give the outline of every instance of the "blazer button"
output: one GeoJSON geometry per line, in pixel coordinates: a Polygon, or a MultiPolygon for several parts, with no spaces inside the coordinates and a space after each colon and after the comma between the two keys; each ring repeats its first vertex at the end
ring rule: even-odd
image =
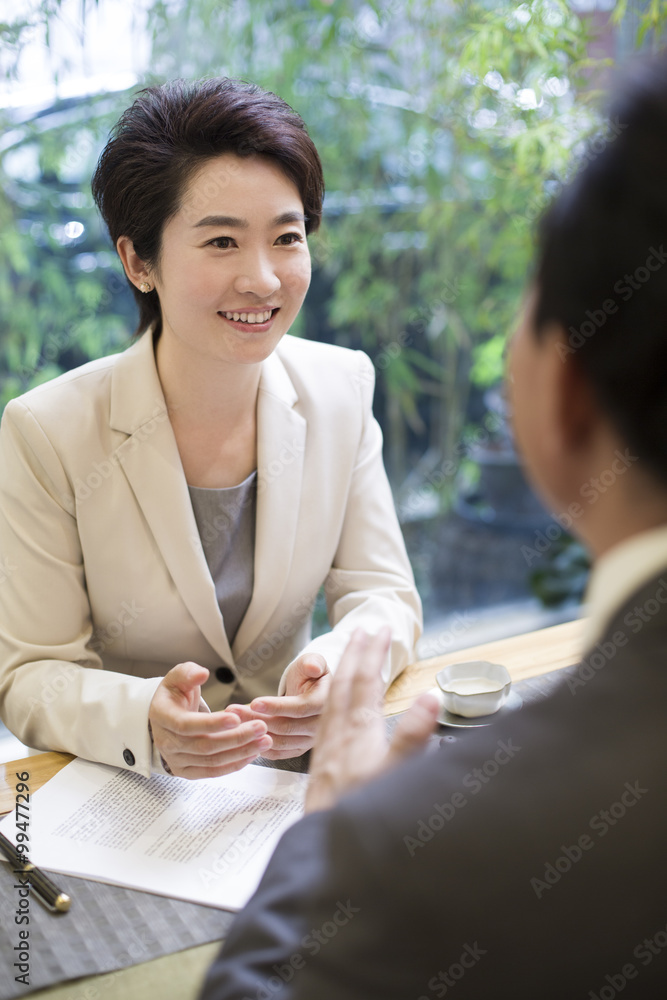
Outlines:
{"type": "Polygon", "coordinates": [[[218,681],[223,684],[230,684],[234,682],[236,678],[232,670],[226,666],[222,666],[216,669],[215,675],[218,681]]]}
{"type": "Polygon", "coordinates": [[[128,766],[134,766],[136,762],[135,757],[131,750],[125,749],[123,752],[123,758],[125,762],[128,766]]]}

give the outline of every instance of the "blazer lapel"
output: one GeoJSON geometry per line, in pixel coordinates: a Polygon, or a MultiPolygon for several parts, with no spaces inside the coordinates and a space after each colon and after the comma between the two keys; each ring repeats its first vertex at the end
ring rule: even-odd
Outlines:
{"type": "Polygon", "coordinates": [[[291,566],[297,529],[302,490],[303,468],[306,437],[306,421],[293,407],[299,397],[278,355],[275,351],[263,364],[257,408],[258,474],[254,570],[254,587],[251,601],[238,630],[233,646],[234,656],[239,657],[257,639],[281,599],[291,566]]]}
{"type": "Polygon", "coordinates": [[[169,419],[155,363],[152,336],[148,333],[117,359],[112,378],[110,423],[113,428],[129,435],[115,452],[152,532],[172,578],[185,605],[206,639],[225,663],[233,663],[233,656],[225,633],[213,583],[200,540],[178,449],[169,419]]]}

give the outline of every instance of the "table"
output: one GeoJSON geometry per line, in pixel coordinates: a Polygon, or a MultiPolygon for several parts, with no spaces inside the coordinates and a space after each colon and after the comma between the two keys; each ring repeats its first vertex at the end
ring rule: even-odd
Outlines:
{"type": "MultiPolygon", "coordinates": [[[[577,663],[583,650],[585,620],[579,620],[434,657],[410,665],[388,690],[385,702],[385,714],[390,717],[406,710],[417,695],[435,686],[435,676],[440,669],[452,663],[482,659],[505,664],[514,682],[535,678],[577,663]]],[[[36,1000],[81,1000],[102,995],[108,1000],[126,1000],[141,997],[160,996],[162,1000],[194,1000],[207,969],[218,950],[219,942],[213,942],[104,975],[85,978],[28,994],[36,1000]]],[[[71,755],[59,753],[45,753],[0,765],[0,815],[14,809],[14,776],[16,771],[29,769],[31,792],[35,791],[73,759],[71,755]]]]}

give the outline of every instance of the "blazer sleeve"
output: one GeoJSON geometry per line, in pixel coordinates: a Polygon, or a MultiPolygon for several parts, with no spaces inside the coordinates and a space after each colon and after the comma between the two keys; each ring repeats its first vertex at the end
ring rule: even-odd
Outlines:
{"type": "Polygon", "coordinates": [[[108,764],[125,767],[147,776],[151,773],[152,746],[147,724],[149,706],[161,677],[141,678],[105,670],[100,656],[90,647],[92,620],[85,579],[85,569],[77,527],[74,490],[51,442],[27,405],[17,399],[6,406],[0,433],[0,702],[4,722],[17,737],[32,748],[64,751],[108,764]]]}
{"type": "MultiPolygon", "coordinates": [[[[333,563],[324,583],[324,588],[331,631],[311,641],[301,653],[319,653],[324,656],[331,671],[335,670],[354,629],[360,626],[372,635],[385,624],[392,628],[392,641],[387,663],[382,672],[386,687],[414,659],[416,643],[422,632],[422,607],[407,554],[382,456],[382,432],[372,410],[375,375],[373,364],[365,353],[358,351],[352,354],[357,365],[353,377],[358,390],[361,432],[343,523],[333,563]]],[[[284,693],[284,673],[278,693],[284,693]]]]}

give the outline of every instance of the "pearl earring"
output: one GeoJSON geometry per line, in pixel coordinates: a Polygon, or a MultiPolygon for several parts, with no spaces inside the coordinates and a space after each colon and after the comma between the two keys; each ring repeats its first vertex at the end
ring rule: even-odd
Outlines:
{"type": "Polygon", "coordinates": [[[140,291],[143,293],[147,293],[151,291],[152,291],[152,287],[149,283],[144,281],[139,286],[140,291]]]}

